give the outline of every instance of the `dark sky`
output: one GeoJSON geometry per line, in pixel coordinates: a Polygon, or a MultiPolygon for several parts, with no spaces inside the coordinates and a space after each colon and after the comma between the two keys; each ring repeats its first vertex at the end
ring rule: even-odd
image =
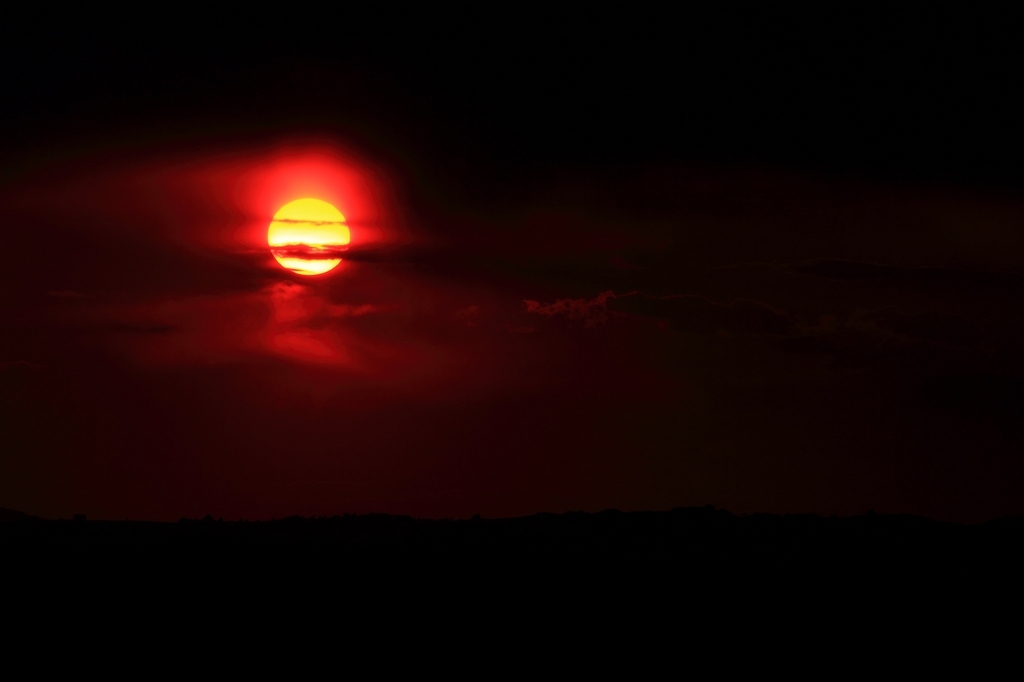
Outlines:
{"type": "Polygon", "coordinates": [[[0,280],[0,506],[46,516],[176,520],[180,517],[262,518],[376,511],[437,517],[714,504],[736,512],[911,513],[964,522],[1024,513],[1024,200],[1021,79],[1008,22],[998,17],[916,15],[674,14],[369,15],[363,10],[313,17],[281,15],[278,6],[241,16],[3,17],[19,29],[0,51],[0,224],[7,253],[0,280]],[[341,268],[307,279],[277,267],[265,244],[266,227],[277,207],[306,194],[332,199],[352,223],[353,243],[341,268]]]}

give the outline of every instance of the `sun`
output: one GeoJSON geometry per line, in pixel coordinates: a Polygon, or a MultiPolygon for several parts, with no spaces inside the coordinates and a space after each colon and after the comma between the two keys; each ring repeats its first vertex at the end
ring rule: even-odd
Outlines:
{"type": "Polygon", "coordinates": [[[325,273],[335,268],[341,261],[341,254],[350,242],[350,231],[341,212],[332,204],[316,198],[303,198],[291,202],[280,208],[274,216],[268,230],[268,243],[275,258],[283,267],[302,275],[316,275],[325,273]]]}

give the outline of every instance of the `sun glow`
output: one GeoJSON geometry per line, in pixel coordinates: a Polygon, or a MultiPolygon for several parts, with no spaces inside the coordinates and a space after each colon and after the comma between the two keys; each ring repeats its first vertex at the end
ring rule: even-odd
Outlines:
{"type": "Polygon", "coordinates": [[[334,269],[341,261],[341,254],[350,242],[350,231],[341,212],[330,203],[314,198],[303,198],[291,202],[280,208],[274,216],[268,231],[268,243],[275,258],[281,266],[303,275],[318,275],[334,269]]]}

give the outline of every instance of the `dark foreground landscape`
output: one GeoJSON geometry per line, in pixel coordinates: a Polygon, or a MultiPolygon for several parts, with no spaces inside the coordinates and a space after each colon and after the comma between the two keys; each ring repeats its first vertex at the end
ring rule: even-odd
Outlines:
{"type": "Polygon", "coordinates": [[[175,523],[87,520],[83,515],[71,520],[46,520],[3,509],[0,542],[8,566],[46,558],[75,563],[152,559],[174,562],[200,560],[206,562],[258,558],[262,565],[286,565],[296,559],[316,559],[341,571],[386,564],[418,571],[458,565],[476,572],[504,572],[510,569],[551,570],[561,567],[586,568],[588,572],[617,571],[678,575],[696,571],[802,576],[808,579],[855,573],[865,578],[894,578],[909,569],[922,578],[934,574],[982,575],[990,579],[1020,575],[1024,542],[1024,518],[1006,518],[976,525],[951,524],[908,515],[866,514],[852,517],[758,514],[741,517],[709,506],[658,512],[543,513],[525,517],[497,519],[433,520],[383,514],[351,515],[311,518],[293,517],[269,521],[226,521],[212,518],[182,519],[175,523]]]}
{"type": "Polygon", "coordinates": [[[938,522],[919,517],[875,514],[846,517],[764,514],[741,516],[710,507],[654,512],[547,513],[507,519],[429,520],[382,514],[248,521],[185,519],[175,523],[39,519],[4,510],[0,530],[0,568],[13,603],[27,603],[27,616],[44,627],[54,613],[73,608],[86,627],[95,614],[129,623],[165,612],[203,628],[193,615],[244,622],[248,628],[275,628],[314,618],[345,624],[374,622],[383,628],[410,627],[436,635],[439,622],[479,640],[496,627],[548,634],[599,630],[631,637],[673,637],[682,628],[716,637],[740,632],[795,641],[795,637],[834,642],[836,629],[860,633],[880,646],[900,646],[911,622],[917,637],[977,631],[998,639],[1012,632],[999,625],[1019,612],[1024,519],[1009,518],[971,526],[938,522]]]}

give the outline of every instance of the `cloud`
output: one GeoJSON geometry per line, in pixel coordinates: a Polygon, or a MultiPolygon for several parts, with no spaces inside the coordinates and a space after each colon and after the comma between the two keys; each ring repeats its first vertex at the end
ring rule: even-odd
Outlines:
{"type": "Polygon", "coordinates": [[[144,303],[96,305],[81,313],[80,319],[103,340],[145,364],[164,365],[259,362],[269,357],[359,370],[374,365],[395,346],[375,337],[374,326],[357,323],[369,316],[399,310],[397,305],[362,302],[333,302],[324,288],[283,280],[268,284],[258,291],[170,298],[144,303]]]}
{"type": "Polygon", "coordinates": [[[136,322],[125,320],[116,320],[104,324],[103,328],[107,331],[118,333],[151,335],[168,334],[177,331],[178,327],[174,325],[155,322],[136,322]]]}
{"type": "Polygon", "coordinates": [[[892,307],[871,310],[858,310],[847,316],[825,315],[817,323],[800,326],[790,335],[779,340],[780,347],[794,353],[832,357],[833,368],[909,373],[921,377],[939,377],[955,374],[971,375],[1016,376],[1023,369],[1021,347],[1011,338],[992,333],[986,320],[975,320],[959,315],[929,312],[906,313],[892,307]]]}
{"type": "Polygon", "coordinates": [[[292,224],[313,225],[319,226],[326,225],[347,225],[346,221],[342,220],[336,220],[332,221],[320,220],[296,219],[280,218],[274,218],[272,222],[292,224]]]}
{"type": "Polygon", "coordinates": [[[858,310],[844,319],[831,315],[822,316],[817,324],[802,326],[793,336],[794,340],[812,339],[828,345],[847,346],[855,342],[859,344],[869,343],[881,348],[884,344],[892,348],[894,344],[921,343],[959,349],[976,349],[995,341],[985,321],[974,320],[960,315],[931,312],[905,313],[896,308],[887,307],[874,310],[858,310]]]}
{"type": "Polygon", "coordinates": [[[510,333],[517,334],[529,334],[537,331],[535,327],[528,325],[519,325],[508,323],[506,323],[501,326],[510,333]]]}
{"type": "Polygon", "coordinates": [[[289,281],[280,281],[265,287],[260,294],[269,298],[275,322],[292,324],[309,327],[323,327],[328,321],[362,317],[371,314],[389,311],[394,307],[368,303],[362,304],[332,303],[307,286],[289,281]]]}
{"type": "Polygon", "coordinates": [[[455,321],[463,323],[467,326],[474,327],[478,326],[481,310],[481,306],[477,305],[471,305],[467,307],[459,310],[454,313],[453,318],[455,321]]]}
{"type": "Polygon", "coordinates": [[[634,318],[657,320],[663,329],[707,336],[723,334],[758,339],[787,352],[831,357],[833,369],[846,368],[907,372],[923,377],[959,372],[969,375],[1016,376],[1019,367],[1024,372],[1024,354],[1012,337],[997,333],[986,320],[935,311],[905,312],[895,307],[856,310],[846,315],[825,314],[810,322],[764,302],[741,298],[727,303],[696,295],[651,296],[640,292],[622,294],[606,291],[592,299],[560,299],[550,303],[526,301],[527,313],[553,318],[558,317],[580,321],[589,327],[634,318]]]}
{"type": "Polygon", "coordinates": [[[843,352],[855,347],[861,350],[893,348],[893,344],[925,344],[963,350],[977,349],[994,340],[986,321],[971,319],[961,315],[926,311],[907,313],[893,307],[870,310],[859,310],[845,317],[827,314],[810,324],[797,320],[786,311],[759,301],[739,299],[726,303],[695,295],[650,296],[639,292],[622,294],[606,291],[591,299],[560,299],[548,304],[526,300],[526,312],[550,318],[559,317],[582,321],[590,327],[605,323],[617,315],[639,316],[664,321],[671,330],[706,335],[725,333],[736,335],[759,335],[784,340],[788,349],[804,352],[843,352]]]}
{"type": "Polygon", "coordinates": [[[277,257],[282,258],[299,258],[309,260],[327,260],[341,258],[343,254],[347,251],[347,247],[343,246],[328,245],[317,247],[299,244],[288,245],[271,248],[271,252],[277,257]]]}
{"type": "Polygon", "coordinates": [[[336,319],[342,319],[356,317],[360,317],[375,313],[386,312],[394,309],[394,306],[386,306],[371,304],[361,304],[357,305],[349,304],[326,304],[324,309],[325,311],[325,316],[336,319]]]}
{"type": "Polygon", "coordinates": [[[612,291],[604,291],[593,299],[559,299],[549,305],[526,299],[526,312],[551,318],[561,316],[574,320],[582,320],[589,328],[605,323],[615,314],[623,314],[655,318],[667,321],[671,329],[701,334],[713,334],[723,331],[735,334],[761,334],[788,335],[794,330],[794,322],[788,313],[761,302],[741,299],[725,304],[701,296],[689,295],[649,296],[639,292],[616,294],[612,291]]]}
{"type": "Polygon", "coordinates": [[[788,313],[757,301],[741,299],[725,304],[704,297],[692,295],[673,295],[661,297],[648,296],[641,293],[614,296],[610,306],[615,311],[667,320],[671,329],[701,334],[712,334],[724,331],[735,334],[760,334],[789,335],[794,327],[794,323],[788,313]]]}
{"type": "Polygon", "coordinates": [[[621,271],[640,271],[645,270],[645,268],[629,262],[617,255],[608,256],[607,262],[613,269],[621,271]]]}
{"type": "Polygon", "coordinates": [[[47,369],[47,365],[32,362],[25,360],[18,360],[14,361],[0,361],[0,371],[31,371],[47,369]]]}
{"type": "Polygon", "coordinates": [[[608,313],[607,304],[608,300],[616,297],[613,291],[604,291],[593,299],[561,299],[549,304],[545,304],[532,300],[524,300],[527,313],[536,314],[547,317],[564,316],[572,320],[583,320],[588,327],[593,327],[608,321],[608,313]]]}
{"type": "Polygon", "coordinates": [[[985,335],[979,323],[959,315],[928,312],[905,314],[898,311],[885,311],[876,314],[879,324],[887,327],[897,334],[904,336],[952,346],[969,347],[976,347],[985,335]]]}
{"type": "Polygon", "coordinates": [[[783,270],[793,274],[843,280],[884,280],[908,282],[964,284],[1024,284],[1024,276],[1014,273],[949,268],[929,267],[914,268],[838,259],[817,259],[797,264],[784,266],[783,270]]]}

